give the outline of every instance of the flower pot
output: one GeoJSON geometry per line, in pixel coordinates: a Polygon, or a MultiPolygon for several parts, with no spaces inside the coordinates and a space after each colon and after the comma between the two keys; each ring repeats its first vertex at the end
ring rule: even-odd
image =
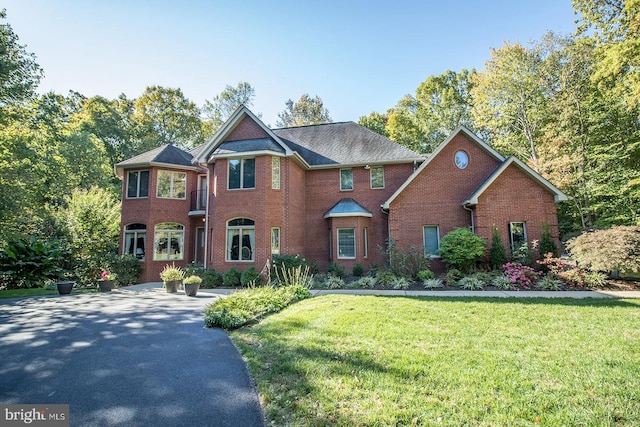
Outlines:
{"type": "Polygon", "coordinates": [[[181,280],[173,280],[175,281],[164,282],[167,294],[168,293],[176,293],[180,284],[181,284],[181,280]]]}
{"type": "Polygon", "coordinates": [[[200,284],[198,283],[191,283],[189,284],[184,284],[184,288],[186,296],[196,296],[198,289],[199,291],[200,284]]]}
{"type": "Polygon", "coordinates": [[[57,283],[57,288],[60,295],[69,294],[71,293],[73,286],[76,283],[72,281],[62,281],[57,283]]]}
{"type": "Polygon", "coordinates": [[[113,289],[114,281],[110,280],[100,280],[99,282],[98,280],[99,290],[101,292],[109,292],[113,289]]]}

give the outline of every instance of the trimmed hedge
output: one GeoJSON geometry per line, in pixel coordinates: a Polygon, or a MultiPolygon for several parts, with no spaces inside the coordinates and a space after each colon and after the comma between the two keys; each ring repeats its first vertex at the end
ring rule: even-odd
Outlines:
{"type": "Polygon", "coordinates": [[[234,293],[227,297],[219,299],[205,308],[205,326],[210,327],[220,327],[228,330],[238,328],[244,325],[255,321],[268,314],[278,312],[294,302],[310,297],[311,293],[308,289],[302,286],[287,286],[283,287],[264,287],[252,289],[245,289],[234,293]]]}

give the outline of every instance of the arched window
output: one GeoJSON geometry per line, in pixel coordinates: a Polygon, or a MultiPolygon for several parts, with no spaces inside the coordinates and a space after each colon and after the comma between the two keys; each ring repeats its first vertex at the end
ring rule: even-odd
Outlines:
{"type": "Polygon", "coordinates": [[[226,261],[254,261],[255,233],[255,225],[253,220],[245,218],[236,218],[227,222],[226,261]]]}
{"type": "Polygon", "coordinates": [[[163,223],[160,223],[155,226],[154,241],[154,260],[182,260],[184,257],[184,226],[180,224],[171,222],[167,222],[163,223]]]}
{"type": "Polygon", "coordinates": [[[146,244],[146,224],[135,223],[125,226],[124,235],[124,247],[123,254],[130,254],[135,256],[138,260],[143,261],[145,260],[146,244]]]}

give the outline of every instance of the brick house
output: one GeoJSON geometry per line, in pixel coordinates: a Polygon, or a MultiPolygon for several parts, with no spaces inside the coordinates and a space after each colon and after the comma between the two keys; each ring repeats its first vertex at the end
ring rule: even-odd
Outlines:
{"type": "Polygon", "coordinates": [[[187,153],[171,145],[163,146],[117,164],[116,172],[123,180],[123,192],[120,251],[138,256],[143,267],[140,281],[158,281],[160,272],[168,262],[183,266],[195,260],[222,273],[234,266],[240,271],[253,266],[260,272],[273,254],[299,254],[324,271],[334,261],[349,270],[358,262],[366,269],[387,262],[382,249],[390,238],[401,248],[410,245],[425,249],[425,257],[436,253],[440,238],[456,227],[471,227],[479,236],[490,240],[493,225],[499,228],[506,248],[539,238],[544,225],[550,226],[554,239],[558,237],[556,203],[567,199],[566,195],[515,157],[505,158],[464,127],[459,128],[429,156],[420,155],[352,122],[337,123],[270,130],[246,107],[240,107],[207,143],[187,153]]]}

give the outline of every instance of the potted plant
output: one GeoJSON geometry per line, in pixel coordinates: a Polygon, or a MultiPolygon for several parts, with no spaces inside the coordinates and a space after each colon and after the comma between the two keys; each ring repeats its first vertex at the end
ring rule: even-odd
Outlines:
{"type": "Polygon", "coordinates": [[[198,290],[202,281],[200,277],[195,275],[191,275],[183,280],[184,288],[186,296],[196,296],[198,290]]]}
{"type": "Polygon", "coordinates": [[[172,265],[166,264],[162,272],[160,273],[160,277],[166,289],[167,293],[173,293],[177,292],[178,288],[182,282],[184,276],[184,272],[181,268],[177,267],[173,264],[172,265]]]}
{"type": "Polygon", "coordinates": [[[101,272],[101,278],[98,282],[100,292],[109,292],[113,289],[117,275],[106,270],[101,272]]]}
{"type": "Polygon", "coordinates": [[[56,283],[58,292],[60,295],[69,294],[71,293],[73,286],[76,283],[73,281],[67,281],[61,280],[63,281],[59,281],[56,283]]]}

